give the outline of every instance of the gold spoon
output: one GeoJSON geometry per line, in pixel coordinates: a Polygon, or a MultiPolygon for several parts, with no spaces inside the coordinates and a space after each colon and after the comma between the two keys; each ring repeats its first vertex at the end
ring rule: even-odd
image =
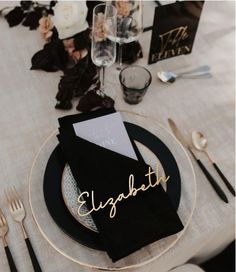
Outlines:
{"type": "Polygon", "coordinates": [[[207,148],[207,140],[201,132],[193,131],[192,134],[192,141],[195,148],[200,151],[205,153],[209,160],[212,164],[225,184],[230,192],[235,196],[235,190],[233,187],[222,172],[217,165],[211,158],[206,148],[207,148]]]}

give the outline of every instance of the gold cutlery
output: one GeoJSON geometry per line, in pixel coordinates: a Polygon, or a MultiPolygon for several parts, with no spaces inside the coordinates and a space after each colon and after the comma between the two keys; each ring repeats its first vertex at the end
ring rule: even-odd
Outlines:
{"type": "Polygon", "coordinates": [[[233,196],[235,196],[235,191],[233,187],[230,183],[217,165],[212,159],[209,154],[207,150],[207,140],[202,133],[197,131],[193,131],[192,134],[192,142],[194,147],[199,151],[203,152],[208,158],[210,162],[214,167],[221,178],[233,196]]]}
{"type": "Polygon", "coordinates": [[[195,160],[207,179],[210,183],[213,188],[217,194],[224,202],[228,203],[228,200],[224,192],[212,176],[201,161],[201,160],[197,158],[193,151],[191,147],[185,139],[181,134],[180,131],[175,123],[172,119],[168,119],[168,122],[172,131],[175,136],[182,144],[185,148],[187,148],[192,155],[195,160]]]}
{"type": "Polygon", "coordinates": [[[34,251],[30,241],[27,234],[26,230],[24,226],[24,221],[26,214],[25,209],[20,197],[15,188],[16,187],[12,187],[5,191],[5,193],[8,203],[10,212],[13,218],[16,222],[20,224],[22,231],[27,247],[31,260],[35,272],[40,272],[42,271],[34,251]]]}
{"type": "Polygon", "coordinates": [[[6,236],[8,232],[9,229],[8,224],[4,215],[1,209],[0,210],[0,236],[2,239],[5,251],[8,261],[10,269],[11,272],[17,272],[17,269],[15,264],[10,250],[8,246],[7,239],[6,241],[6,236]]]}

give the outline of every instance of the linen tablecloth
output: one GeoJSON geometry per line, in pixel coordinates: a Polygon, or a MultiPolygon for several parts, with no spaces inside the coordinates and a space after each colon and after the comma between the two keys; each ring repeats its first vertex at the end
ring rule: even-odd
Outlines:
{"type": "Polygon", "coordinates": [[[198,266],[191,264],[185,264],[185,265],[178,267],[170,271],[171,272],[191,272],[189,271],[194,272],[204,272],[204,270],[203,270],[198,266]]]}
{"type": "MultiPolygon", "coordinates": [[[[209,152],[230,181],[234,182],[234,59],[234,1],[206,1],[203,10],[192,54],[169,59],[147,66],[147,62],[151,32],[143,33],[140,39],[145,56],[137,62],[148,67],[152,74],[153,81],[143,101],[139,105],[131,106],[124,102],[118,81],[118,74],[114,67],[107,70],[107,91],[115,100],[117,110],[125,110],[154,118],[167,127],[167,118],[172,117],[186,134],[194,129],[202,131],[207,137],[209,142],[209,152]],[[160,70],[185,70],[205,64],[211,65],[213,78],[209,79],[185,80],[180,80],[170,86],[161,84],[156,77],[156,72],[160,70]]],[[[21,234],[20,226],[14,223],[7,209],[6,201],[4,197],[3,189],[9,185],[15,185],[22,196],[26,207],[27,213],[25,224],[39,260],[44,271],[50,272],[59,271],[91,271],[93,270],[75,264],[59,254],[42,237],[34,222],[29,208],[27,187],[29,173],[33,159],[42,142],[57,126],[57,118],[69,114],[77,113],[75,108],[67,112],[54,109],[56,93],[61,72],[53,73],[48,73],[41,71],[29,71],[31,56],[43,47],[43,42],[39,33],[20,26],[10,29],[4,19],[0,17],[0,130],[0,171],[1,175],[0,206],[6,215],[10,228],[8,236],[9,244],[19,271],[33,271],[25,244],[21,234]]],[[[197,204],[190,225],[180,241],[169,251],[157,260],[141,268],[132,271],[143,272],[165,272],[190,260],[193,263],[199,263],[213,256],[222,250],[234,239],[234,199],[223,184],[203,154],[198,154],[211,171],[212,175],[219,180],[229,199],[229,205],[222,202],[216,195],[195,162],[193,162],[196,173],[197,185],[197,204]]],[[[8,271],[8,266],[3,247],[0,245],[0,271],[8,271]]],[[[145,2],[144,17],[147,23],[153,13],[153,3],[145,2]]],[[[13,3],[1,2],[0,8],[13,3]]]]}

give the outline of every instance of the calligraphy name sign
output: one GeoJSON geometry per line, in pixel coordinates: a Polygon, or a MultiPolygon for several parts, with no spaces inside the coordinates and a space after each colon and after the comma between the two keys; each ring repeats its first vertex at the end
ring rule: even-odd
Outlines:
{"type": "Polygon", "coordinates": [[[184,1],[158,7],[157,6],[155,10],[154,21],[152,29],[152,34],[149,57],[148,64],[151,64],[156,62],[162,60],[172,57],[191,53],[202,9],[204,1],[184,1]]]}
{"type": "Polygon", "coordinates": [[[92,189],[91,194],[87,191],[82,192],[78,197],[78,203],[80,204],[78,210],[78,214],[81,216],[86,216],[94,212],[98,211],[107,207],[108,206],[110,206],[110,211],[109,216],[110,218],[114,218],[116,214],[117,209],[116,207],[117,203],[122,201],[131,197],[135,197],[139,192],[144,192],[151,188],[153,188],[159,185],[161,181],[166,182],[169,180],[170,176],[165,177],[165,176],[158,177],[158,163],[156,166],[156,172],[151,170],[151,166],[150,168],[149,166],[148,173],[144,176],[148,178],[148,184],[143,183],[142,185],[137,188],[136,188],[134,183],[135,179],[133,174],[130,174],[128,181],[128,190],[127,194],[123,193],[118,194],[116,198],[111,197],[107,199],[104,203],[100,201],[98,205],[95,204],[95,193],[92,189]],[[85,205],[86,205],[87,200],[91,202],[91,207],[92,207],[89,211],[85,213],[81,213],[81,208],[85,205]],[[156,173],[156,179],[153,183],[152,179],[152,175],[156,173]],[[86,201],[83,199],[87,199],[86,201]]]}

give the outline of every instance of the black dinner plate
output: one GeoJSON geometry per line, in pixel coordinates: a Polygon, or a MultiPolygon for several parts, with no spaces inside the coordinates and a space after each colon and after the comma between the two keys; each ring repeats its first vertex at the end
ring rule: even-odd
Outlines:
{"type": "MultiPolygon", "coordinates": [[[[50,214],[55,222],[68,236],[82,244],[91,248],[99,250],[105,250],[99,238],[99,234],[85,227],[76,220],[69,212],[63,200],[61,188],[61,183],[63,171],[66,163],[59,145],[58,144],[53,151],[48,161],[45,172],[44,177],[43,189],[46,205],[50,214]]],[[[126,128],[137,155],[139,159],[142,159],[134,142],[137,141],[145,146],[154,153],[159,160],[162,166],[166,176],[172,176],[172,182],[167,183],[167,192],[176,211],[177,211],[179,205],[181,193],[181,182],[179,170],[175,159],[171,152],[163,142],[157,137],[145,129],[132,123],[124,122],[126,128]]]]}

